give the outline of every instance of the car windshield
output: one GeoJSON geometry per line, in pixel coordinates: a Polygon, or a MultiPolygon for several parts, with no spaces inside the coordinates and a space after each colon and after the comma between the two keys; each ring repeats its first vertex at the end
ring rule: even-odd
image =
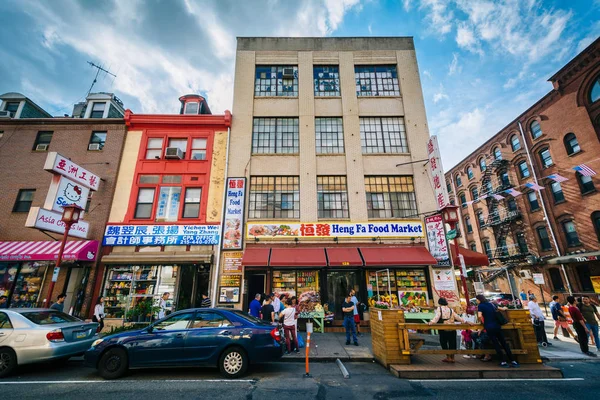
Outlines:
{"type": "Polygon", "coordinates": [[[41,311],[25,312],[21,313],[25,318],[38,325],[47,325],[67,323],[72,322],[76,322],[80,321],[80,320],[67,314],[57,311],[50,310],[46,311],[41,311]]]}
{"type": "Polygon", "coordinates": [[[271,323],[267,321],[262,320],[239,310],[228,310],[236,316],[247,321],[257,325],[269,326],[271,323]]]}

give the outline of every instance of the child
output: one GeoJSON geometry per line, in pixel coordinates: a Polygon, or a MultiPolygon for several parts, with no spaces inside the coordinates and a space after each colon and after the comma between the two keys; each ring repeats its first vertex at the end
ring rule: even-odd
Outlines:
{"type": "MultiPolygon", "coordinates": [[[[474,345],[473,339],[471,333],[472,335],[472,330],[467,329],[461,331],[462,340],[462,344],[464,348],[468,350],[473,349],[474,345]]],[[[477,356],[473,355],[465,355],[462,357],[467,358],[477,358],[477,356]]]]}

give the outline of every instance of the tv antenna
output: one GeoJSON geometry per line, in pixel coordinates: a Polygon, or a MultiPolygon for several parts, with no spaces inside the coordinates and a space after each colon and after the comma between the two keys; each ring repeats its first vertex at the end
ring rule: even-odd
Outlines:
{"type": "Polygon", "coordinates": [[[88,91],[87,96],[90,93],[94,85],[97,81],[98,76],[101,71],[116,78],[116,75],[107,70],[100,66],[88,61],[87,63],[92,67],[97,69],[97,71],[94,79],[88,91]]]}

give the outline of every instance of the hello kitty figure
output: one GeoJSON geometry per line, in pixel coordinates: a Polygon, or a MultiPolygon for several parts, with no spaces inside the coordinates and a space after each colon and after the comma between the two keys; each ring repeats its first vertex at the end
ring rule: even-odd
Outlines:
{"type": "Polygon", "coordinates": [[[86,256],[88,256],[86,257],[90,260],[93,260],[95,256],[95,254],[93,252],[89,251],[88,251],[86,256]]]}
{"type": "Polygon", "coordinates": [[[80,186],[71,184],[72,183],[68,183],[63,193],[66,198],[71,201],[75,203],[81,200],[82,190],[80,186]]]}

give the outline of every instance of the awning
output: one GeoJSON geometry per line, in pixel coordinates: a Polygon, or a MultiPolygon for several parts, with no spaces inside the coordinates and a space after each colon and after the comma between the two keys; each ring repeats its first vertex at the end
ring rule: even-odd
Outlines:
{"type": "MultiPolygon", "coordinates": [[[[0,242],[0,261],[52,261],[57,259],[59,250],[61,245],[61,241],[9,241],[5,242],[0,242]]],[[[66,243],[65,249],[63,255],[63,260],[91,261],[95,261],[98,253],[99,242],[95,240],[84,241],[72,240],[66,243]]]]}
{"type": "Polygon", "coordinates": [[[247,266],[262,266],[267,267],[269,262],[270,248],[246,248],[243,255],[242,260],[242,265],[247,266]]]}
{"type": "Polygon", "coordinates": [[[438,263],[424,246],[412,246],[410,247],[361,247],[359,250],[363,257],[366,267],[377,266],[411,265],[434,265],[438,263]]]}
{"type": "Polygon", "coordinates": [[[343,247],[337,247],[335,248],[325,248],[326,252],[329,266],[363,266],[363,261],[359,253],[357,248],[343,247]]]}
{"type": "MultiPolygon", "coordinates": [[[[466,266],[489,266],[489,260],[487,255],[464,248],[459,246],[459,254],[463,255],[464,260],[466,266]]],[[[458,256],[454,256],[453,260],[455,266],[460,266],[460,262],[458,256]]],[[[452,250],[454,250],[454,246],[451,246],[452,250]]]]}
{"type": "Polygon", "coordinates": [[[583,262],[596,261],[600,260],[600,251],[596,251],[592,252],[588,252],[576,254],[568,255],[557,257],[552,258],[546,261],[549,264],[554,264],[554,265],[558,264],[579,263],[583,262]]]}
{"type": "Polygon", "coordinates": [[[327,262],[324,248],[272,248],[269,265],[273,267],[282,267],[286,266],[303,267],[323,267],[327,266],[327,262]]]}

